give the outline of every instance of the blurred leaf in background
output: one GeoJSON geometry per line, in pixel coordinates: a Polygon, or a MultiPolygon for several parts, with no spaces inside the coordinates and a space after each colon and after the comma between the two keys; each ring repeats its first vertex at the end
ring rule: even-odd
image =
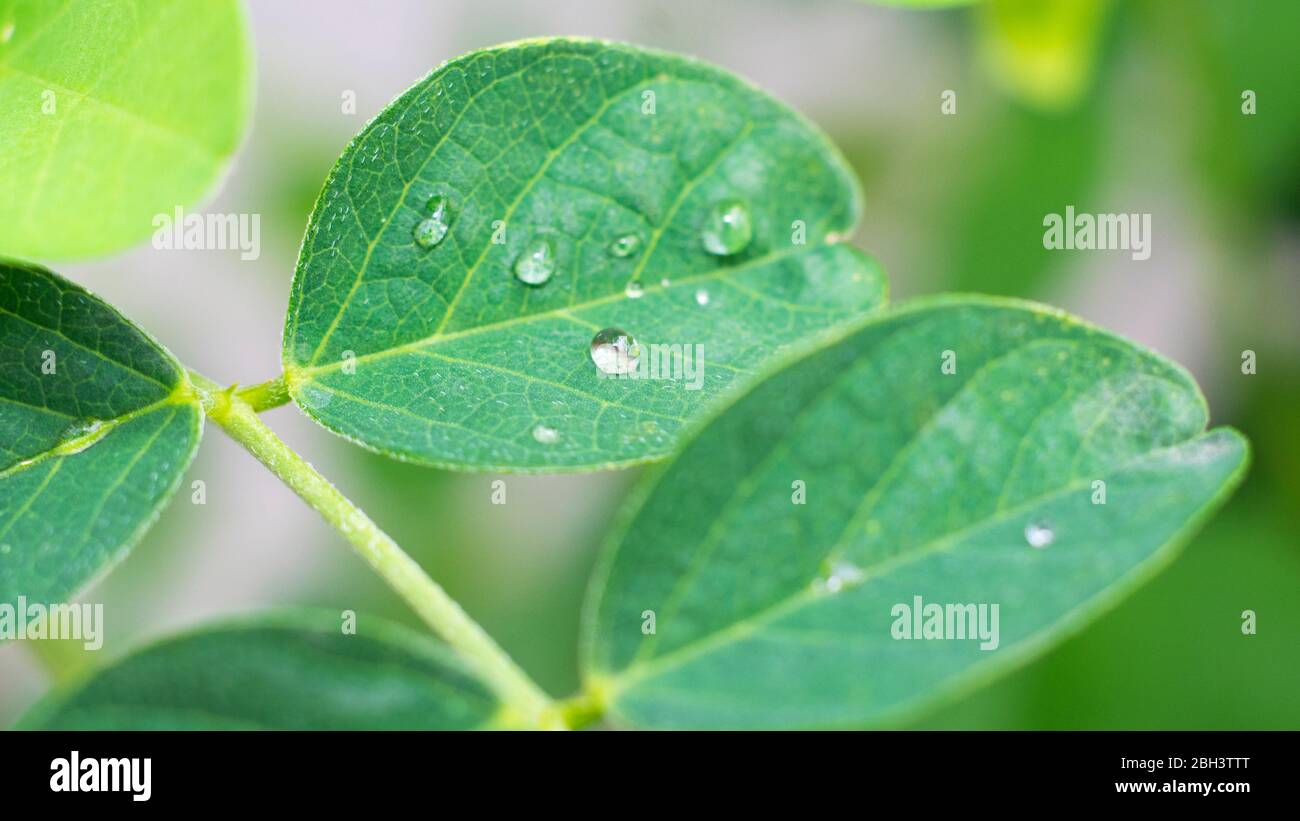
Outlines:
{"type": "Polygon", "coordinates": [[[0,122],[0,189],[8,193],[0,203],[0,250],[9,255],[41,259],[82,257],[117,251],[146,238],[156,227],[154,217],[194,203],[215,187],[239,145],[251,113],[253,61],[243,8],[236,0],[172,0],[144,3],[121,0],[66,0],[62,2],[0,1],[0,122]]]}

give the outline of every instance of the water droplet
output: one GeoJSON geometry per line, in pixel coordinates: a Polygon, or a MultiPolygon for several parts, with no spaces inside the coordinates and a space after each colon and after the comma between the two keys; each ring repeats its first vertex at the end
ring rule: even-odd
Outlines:
{"type": "Polygon", "coordinates": [[[1052,543],[1055,538],[1055,533],[1049,524],[1039,522],[1032,522],[1027,524],[1024,531],[1024,535],[1027,542],[1031,547],[1041,549],[1046,547],[1052,543]]]}
{"type": "Polygon", "coordinates": [[[427,206],[430,216],[416,225],[413,231],[414,240],[422,247],[429,248],[437,246],[445,237],[450,227],[451,215],[450,203],[446,197],[439,195],[435,195],[428,201],[427,206]]]}
{"type": "Polygon", "coordinates": [[[65,440],[73,439],[92,434],[100,429],[103,425],[103,421],[93,419],[75,421],[66,429],[61,438],[65,440]]]}
{"type": "Polygon", "coordinates": [[[635,339],[624,331],[614,328],[607,328],[597,333],[591,341],[590,352],[593,361],[599,370],[607,374],[625,374],[635,369],[640,353],[640,349],[635,339]]]}
{"type": "Polygon", "coordinates": [[[699,305],[704,306],[708,304],[710,300],[710,295],[706,289],[700,288],[695,292],[695,300],[699,305]]]}
{"type": "Polygon", "coordinates": [[[100,420],[91,419],[73,423],[63,434],[60,442],[52,451],[59,455],[72,455],[82,452],[100,440],[110,429],[100,420]]]}
{"type": "Polygon", "coordinates": [[[708,215],[702,235],[703,245],[708,253],[720,256],[726,256],[738,253],[748,246],[752,238],[752,225],[748,207],[741,201],[734,199],[726,199],[715,204],[708,215]]]}
{"type": "Polygon", "coordinates": [[[533,428],[532,433],[534,439],[538,442],[544,444],[552,444],[558,441],[559,437],[559,432],[555,429],[543,424],[538,424],[533,428]]]}
{"type": "Polygon", "coordinates": [[[12,39],[15,29],[15,23],[11,21],[4,24],[3,28],[0,28],[0,43],[7,43],[12,39]]]}
{"type": "Polygon", "coordinates": [[[633,280],[627,284],[625,290],[625,294],[628,298],[635,299],[639,298],[643,295],[644,291],[642,284],[638,281],[633,280]]]}
{"type": "Polygon", "coordinates": [[[825,590],[830,593],[839,593],[846,585],[855,584],[862,581],[865,577],[863,570],[856,566],[846,562],[836,562],[831,565],[830,570],[824,580],[825,590]]]}
{"type": "Polygon", "coordinates": [[[542,285],[549,281],[555,270],[555,253],[553,244],[548,238],[542,237],[537,239],[521,253],[515,262],[513,270],[516,277],[525,284],[536,286],[542,285]]]}
{"type": "Polygon", "coordinates": [[[439,244],[447,233],[447,225],[433,218],[427,218],[418,223],[413,230],[413,238],[418,245],[424,248],[432,248],[439,244]]]}
{"type": "Polygon", "coordinates": [[[429,212],[431,218],[447,225],[451,223],[451,209],[449,200],[445,197],[441,195],[434,195],[429,200],[426,206],[429,212]]]}
{"type": "Polygon", "coordinates": [[[660,287],[667,288],[671,286],[671,281],[669,278],[665,277],[660,280],[660,287]]]}
{"type": "Polygon", "coordinates": [[[628,234],[619,237],[611,244],[609,250],[612,255],[619,258],[625,258],[630,256],[638,250],[641,244],[641,239],[639,235],[635,234],[628,234]]]}

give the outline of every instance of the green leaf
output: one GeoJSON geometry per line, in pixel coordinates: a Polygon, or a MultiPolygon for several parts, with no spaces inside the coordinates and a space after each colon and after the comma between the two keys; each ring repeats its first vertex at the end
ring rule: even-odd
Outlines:
{"type": "Polygon", "coordinates": [[[239,144],[251,111],[253,68],[243,9],[235,0],[173,0],[145,3],[122,0],[64,0],[60,2],[0,2],[0,174],[0,252],[34,258],[64,258],[100,254],[123,248],[147,237],[156,227],[154,217],[196,202],[217,183],[239,144]]]}
{"type": "Polygon", "coordinates": [[[684,426],[784,346],[867,312],[883,301],[884,279],[876,264],[837,240],[857,222],[861,199],[851,172],[822,135],[798,115],[731,75],[685,58],[603,41],[535,40],[476,52],[446,63],[395,100],[351,143],[328,178],[309,225],[293,285],[284,338],[284,364],[291,395],[308,414],[336,433],[391,456],[455,468],[588,469],[633,463],[666,455],[684,426]],[[593,336],[605,327],[626,330],[642,344],[703,346],[703,382],[694,391],[688,378],[661,380],[601,378],[588,350],[593,336]],[[754,237],[741,252],[719,257],[706,251],[702,233],[715,206],[735,198],[748,205],[754,237]],[[526,285],[511,272],[540,239],[552,243],[554,272],[544,285],[526,285]],[[448,205],[449,230],[438,244],[424,248],[413,235],[436,210],[435,196],[448,205]],[[538,441],[538,426],[556,431],[551,441],[538,441]],[[629,282],[643,285],[639,298],[626,295],[629,282]],[[614,243],[635,236],[616,253],[614,243]]]}
{"type": "Polygon", "coordinates": [[[65,600],[125,555],[155,518],[175,490],[193,455],[201,435],[202,411],[179,364],[151,338],[94,295],[38,266],[0,259],[0,463],[0,602],[14,603],[19,595],[45,603],[65,600]]]}
{"type": "Polygon", "coordinates": [[[361,615],[355,634],[344,634],[338,614],[321,612],[291,612],[240,620],[172,637],[138,651],[96,673],[80,685],[45,699],[19,721],[20,729],[465,729],[491,726],[501,717],[497,702],[485,686],[476,681],[444,645],[396,625],[361,615]]]}
{"type": "Polygon", "coordinates": [[[1222,428],[1204,433],[1208,411],[1187,373],[1154,354],[1053,310],[1005,299],[952,297],[916,302],[873,318],[845,337],[781,369],[718,415],[638,492],[597,578],[588,610],[585,661],[589,689],[617,722],[641,726],[828,727],[888,723],[941,695],[992,677],[1065,636],[1167,563],[1183,539],[1219,504],[1244,473],[1248,445],[1238,433],[1222,428]],[[998,647],[983,651],[978,640],[894,640],[895,605],[914,605],[914,597],[939,605],[999,605],[998,647]],[[1026,541],[1028,527],[1048,528],[1055,540],[1038,550],[1026,541]],[[956,373],[942,373],[946,352],[956,353],[956,373]],[[805,504],[795,504],[796,482],[804,482],[805,504]],[[648,611],[655,611],[655,632],[645,636],[648,611]],[[1098,504],[1096,480],[1105,483],[1105,504],[1098,504]]]}

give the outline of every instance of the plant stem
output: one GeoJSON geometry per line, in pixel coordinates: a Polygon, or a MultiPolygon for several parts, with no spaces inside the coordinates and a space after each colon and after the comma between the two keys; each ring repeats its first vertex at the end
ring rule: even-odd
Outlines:
{"type": "Polygon", "coordinates": [[[204,396],[207,415],[330,523],[439,636],[455,649],[496,692],[508,709],[508,722],[533,727],[562,726],[562,719],[551,700],[424,570],[366,515],[277,436],[258,417],[254,406],[233,390],[223,390],[200,375],[191,373],[191,379],[204,396]]]}
{"type": "Polygon", "coordinates": [[[259,413],[288,403],[290,399],[286,379],[282,376],[275,379],[237,391],[236,396],[249,405],[254,411],[259,413]]]}

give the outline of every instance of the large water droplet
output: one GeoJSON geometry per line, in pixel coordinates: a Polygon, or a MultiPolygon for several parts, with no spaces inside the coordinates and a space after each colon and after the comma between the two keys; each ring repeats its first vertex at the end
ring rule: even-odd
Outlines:
{"type": "Polygon", "coordinates": [[[1031,547],[1041,549],[1046,547],[1054,541],[1055,537],[1055,532],[1049,524],[1042,522],[1031,522],[1024,528],[1024,535],[1027,542],[1031,547]]]}
{"type": "Polygon", "coordinates": [[[635,234],[627,234],[616,239],[610,246],[609,250],[612,255],[619,258],[625,258],[630,256],[638,250],[641,244],[641,239],[639,235],[635,234]]]}
{"type": "Polygon", "coordinates": [[[559,437],[559,433],[556,429],[542,424],[538,424],[533,428],[532,433],[534,439],[538,442],[544,444],[552,444],[558,441],[559,437]]]}
{"type": "Polygon", "coordinates": [[[555,253],[553,243],[547,237],[541,237],[534,240],[515,261],[513,270],[516,278],[528,285],[539,286],[548,282],[555,270],[555,253]]]}
{"type": "Polygon", "coordinates": [[[708,215],[702,234],[703,245],[709,253],[720,256],[726,256],[738,253],[746,248],[752,239],[752,224],[748,208],[741,200],[727,199],[715,204],[708,215]]]}
{"type": "Polygon", "coordinates": [[[413,231],[414,239],[421,247],[430,248],[439,244],[445,237],[449,230],[451,218],[450,204],[446,197],[435,195],[428,201],[427,206],[430,216],[418,223],[413,231]]]}
{"type": "Polygon", "coordinates": [[[635,280],[628,283],[625,288],[625,294],[628,298],[637,299],[643,295],[644,289],[640,282],[635,280]]]}
{"type": "Polygon", "coordinates": [[[635,369],[640,352],[637,342],[630,334],[615,328],[607,328],[597,333],[591,341],[590,352],[593,361],[599,370],[607,374],[625,374],[635,369]]]}

